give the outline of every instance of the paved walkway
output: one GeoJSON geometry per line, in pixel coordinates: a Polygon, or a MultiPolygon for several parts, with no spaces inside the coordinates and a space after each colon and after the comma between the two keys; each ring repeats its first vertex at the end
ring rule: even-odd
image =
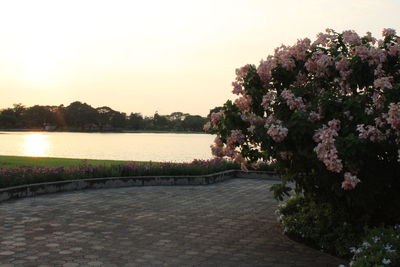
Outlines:
{"type": "Polygon", "coordinates": [[[140,187],[94,190],[55,194],[0,203],[0,267],[11,266],[182,266],[336,266],[342,262],[335,258],[290,240],[281,233],[274,214],[276,203],[268,189],[273,182],[264,180],[235,179],[225,182],[208,186],[140,187]]]}

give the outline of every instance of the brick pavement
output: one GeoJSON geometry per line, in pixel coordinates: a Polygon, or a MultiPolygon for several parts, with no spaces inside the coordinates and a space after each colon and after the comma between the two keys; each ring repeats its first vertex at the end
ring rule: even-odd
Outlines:
{"type": "Polygon", "coordinates": [[[276,203],[268,189],[274,182],[266,180],[244,179],[233,179],[222,183],[203,186],[153,186],[80,191],[39,196],[0,203],[0,267],[13,266],[206,266],[337,266],[343,261],[293,241],[282,234],[274,214],[276,203]]]}

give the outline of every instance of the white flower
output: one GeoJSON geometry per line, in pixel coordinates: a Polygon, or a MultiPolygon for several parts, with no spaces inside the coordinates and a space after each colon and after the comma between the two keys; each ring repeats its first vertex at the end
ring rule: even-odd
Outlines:
{"type": "Polygon", "coordinates": [[[396,250],[391,248],[393,247],[389,244],[386,244],[384,247],[384,248],[387,252],[392,253],[396,251],[396,250]]]}
{"type": "Polygon", "coordinates": [[[363,247],[367,248],[371,246],[368,242],[363,242],[362,246],[363,244],[363,247]]]}
{"type": "Polygon", "coordinates": [[[380,239],[380,237],[376,236],[375,236],[372,238],[375,243],[377,243],[380,239]]]}
{"type": "Polygon", "coordinates": [[[391,260],[389,259],[384,258],[382,261],[382,263],[386,265],[391,263],[391,260]]]}

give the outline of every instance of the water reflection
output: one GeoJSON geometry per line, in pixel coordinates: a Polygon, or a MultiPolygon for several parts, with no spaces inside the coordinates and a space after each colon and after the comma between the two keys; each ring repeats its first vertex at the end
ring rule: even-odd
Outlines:
{"type": "Polygon", "coordinates": [[[40,157],[44,157],[48,156],[48,153],[49,143],[46,135],[39,133],[30,133],[32,134],[25,135],[23,136],[24,140],[22,144],[22,146],[23,152],[25,156],[40,157]]]}
{"type": "Polygon", "coordinates": [[[208,159],[212,158],[210,146],[213,142],[215,136],[206,134],[135,133],[82,133],[60,132],[0,132],[0,155],[57,157],[66,158],[99,159],[126,160],[143,161],[159,161],[190,162],[194,159],[208,159]]]}

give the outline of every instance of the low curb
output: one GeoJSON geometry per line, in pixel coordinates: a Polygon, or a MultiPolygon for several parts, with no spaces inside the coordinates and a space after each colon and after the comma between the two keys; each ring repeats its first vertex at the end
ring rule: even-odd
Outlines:
{"type": "Polygon", "coordinates": [[[5,188],[0,189],[0,203],[12,199],[31,197],[39,195],[89,189],[114,188],[140,186],[166,186],[189,185],[205,185],[212,184],[235,178],[259,179],[274,180],[279,180],[278,176],[273,172],[255,171],[250,171],[246,172],[238,170],[229,170],[221,172],[206,175],[170,176],[136,176],[118,177],[96,178],[72,180],[31,184],[5,188]]]}

